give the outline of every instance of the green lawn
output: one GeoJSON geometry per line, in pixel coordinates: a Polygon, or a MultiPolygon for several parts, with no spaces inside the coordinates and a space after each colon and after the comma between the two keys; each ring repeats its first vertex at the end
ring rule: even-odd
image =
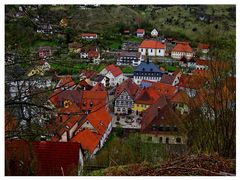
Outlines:
{"type": "Polygon", "coordinates": [[[51,40],[47,41],[49,40],[38,40],[34,42],[33,41],[33,45],[34,47],[45,46],[49,46],[54,47],[58,45],[58,43],[54,41],[49,41],[51,40]]]}
{"type": "Polygon", "coordinates": [[[126,67],[125,66],[122,70],[123,73],[129,73],[129,74],[134,72],[134,68],[130,66],[126,67]]]}

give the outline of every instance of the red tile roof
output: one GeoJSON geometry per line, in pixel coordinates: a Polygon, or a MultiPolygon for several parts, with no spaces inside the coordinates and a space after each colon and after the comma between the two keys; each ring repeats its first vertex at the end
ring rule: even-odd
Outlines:
{"type": "Polygon", "coordinates": [[[208,60],[197,59],[196,64],[197,65],[202,65],[207,66],[208,62],[208,60]]]}
{"type": "Polygon", "coordinates": [[[171,99],[171,102],[178,103],[188,103],[189,102],[189,98],[187,94],[185,93],[187,92],[181,91],[177,92],[171,99]]]}
{"type": "Polygon", "coordinates": [[[168,97],[169,98],[173,96],[177,91],[177,87],[171,85],[158,82],[154,82],[151,87],[157,90],[158,94],[164,95],[168,97]]]}
{"type": "Polygon", "coordinates": [[[133,99],[134,99],[140,89],[137,85],[133,80],[129,78],[129,79],[126,80],[118,86],[116,87],[115,94],[115,100],[124,90],[127,91],[128,95],[133,99]]]}
{"type": "Polygon", "coordinates": [[[80,73],[84,74],[82,75],[85,76],[85,77],[90,79],[92,77],[98,74],[97,73],[97,72],[90,70],[84,70],[80,73]]]}
{"type": "Polygon", "coordinates": [[[137,29],[136,33],[144,33],[146,31],[143,29],[137,29]]]}
{"type": "Polygon", "coordinates": [[[176,44],[176,45],[172,50],[172,51],[179,52],[188,52],[192,53],[193,51],[191,47],[188,43],[180,43],[176,44]]]}
{"type": "Polygon", "coordinates": [[[134,101],[135,101],[135,103],[139,104],[143,104],[150,105],[156,102],[156,101],[160,96],[155,89],[150,88],[146,88],[144,89],[143,89],[141,93],[138,95],[134,101]]]}
{"type": "Polygon", "coordinates": [[[107,65],[109,66],[105,67],[106,70],[111,72],[112,73],[114,77],[116,77],[122,74],[122,73],[121,69],[113,64],[110,64],[112,65],[107,65]]]}
{"type": "Polygon", "coordinates": [[[5,157],[7,161],[14,157],[14,165],[10,168],[17,167],[12,169],[12,173],[8,175],[29,175],[29,168],[32,164],[36,170],[34,175],[43,176],[57,176],[68,175],[77,175],[77,173],[79,162],[79,156],[80,144],[71,142],[28,142],[21,140],[7,140],[5,143],[5,157]],[[19,164],[15,164],[22,162],[22,168],[19,168],[19,164]]]}
{"type": "Polygon", "coordinates": [[[75,142],[80,143],[83,149],[86,150],[87,150],[92,154],[97,147],[100,141],[101,137],[101,136],[94,132],[89,129],[85,129],[81,131],[74,136],[71,140],[71,142],[75,142]]]}
{"type": "Polygon", "coordinates": [[[106,109],[106,108],[100,105],[97,107],[96,107],[87,115],[86,120],[88,120],[93,127],[97,130],[98,134],[102,135],[101,136],[106,132],[107,128],[108,127],[110,122],[111,122],[112,118],[109,113],[106,109]]]}
{"type": "Polygon", "coordinates": [[[140,48],[145,48],[160,49],[165,49],[165,44],[163,44],[159,41],[153,40],[143,40],[139,47],[140,48]]]}
{"type": "Polygon", "coordinates": [[[196,89],[197,89],[201,88],[205,80],[203,77],[195,75],[185,75],[185,74],[181,76],[179,84],[177,86],[185,88],[196,89]]]}
{"type": "Polygon", "coordinates": [[[82,101],[80,105],[80,108],[83,110],[90,110],[96,106],[100,104],[102,105],[106,105],[107,107],[108,103],[107,105],[108,99],[108,95],[107,91],[93,91],[89,90],[91,91],[82,91],[82,101]]]}
{"type": "Polygon", "coordinates": [[[85,33],[80,35],[82,37],[86,37],[84,36],[88,37],[91,36],[95,36],[96,38],[97,34],[91,33],[85,33]]]}
{"type": "Polygon", "coordinates": [[[62,77],[59,82],[58,81],[57,87],[66,87],[70,88],[76,85],[74,81],[73,80],[71,75],[67,75],[63,77],[62,77]]]}
{"type": "Polygon", "coordinates": [[[91,90],[92,91],[106,91],[106,89],[102,83],[98,82],[91,90]]]}
{"type": "Polygon", "coordinates": [[[98,58],[99,57],[99,53],[96,48],[94,51],[94,49],[90,49],[92,50],[88,51],[88,58],[91,59],[98,58]]]}
{"type": "Polygon", "coordinates": [[[208,44],[204,44],[200,43],[198,45],[198,49],[209,49],[209,45],[208,44]]]}

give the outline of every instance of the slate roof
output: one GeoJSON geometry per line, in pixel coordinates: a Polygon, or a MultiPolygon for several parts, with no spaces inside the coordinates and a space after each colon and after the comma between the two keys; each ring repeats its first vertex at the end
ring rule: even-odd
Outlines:
{"type": "MultiPolygon", "coordinates": [[[[11,175],[22,175],[26,176],[32,174],[29,174],[29,168],[31,164],[35,165],[34,167],[36,168],[35,175],[42,176],[57,176],[68,175],[77,175],[77,171],[79,163],[79,156],[80,144],[71,142],[49,142],[45,141],[39,142],[29,142],[21,140],[6,140],[5,145],[5,157],[8,161],[14,157],[14,160],[12,166],[17,168],[12,169],[11,175]],[[22,162],[21,169],[19,163],[22,162]]],[[[9,172],[7,169],[6,174],[7,176],[9,172]]]]}
{"type": "Polygon", "coordinates": [[[138,66],[137,67],[134,72],[151,72],[162,73],[158,67],[153,63],[149,62],[140,62],[142,63],[138,66]]]}

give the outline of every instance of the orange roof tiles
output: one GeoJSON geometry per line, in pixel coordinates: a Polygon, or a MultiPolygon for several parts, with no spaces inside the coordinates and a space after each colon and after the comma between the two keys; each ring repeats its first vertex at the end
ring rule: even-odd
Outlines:
{"type": "Polygon", "coordinates": [[[145,90],[144,88],[140,94],[139,94],[135,100],[135,103],[140,104],[145,104],[150,105],[156,102],[156,101],[159,97],[160,96],[155,89],[149,88],[145,88],[145,90]]]}
{"type": "Polygon", "coordinates": [[[193,51],[189,44],[187,43],[180,43],[176,44],[176,45],[173,49],[172,51],[181,52],[188,52],[192,53],[193,51]]]}
{"type": "Polygon", "coordinates": [[[74,136],[71,140],[71,142],[76,142],[80,143],[83,149],[87,150],[92,154],[97,147],[100,141],[101,137],[101,136],[94,132],[89,129],[85,129],[81,131],[74,136]]]}
{"type": "Polygon", "coordinates": [[[75,86],[76,85],[74,81],[73,80],[71,75],[67,75],[63,77],[62,77],[59,82],[58,81],[57,87],[70,87],[68,88],[75,86]]]}
{"type": "Polygon", "coordinates": [[[140,89],[137,85],[133,80],[129,78],[129,79],[126,80],[118,86],[116,87],[115,96],[115,100],[124,90],[127,91],[128,95],[133,99],[134,99],[140,89]]]}
{"type": "Polygon", "coordinates": [[[96,106],[100,104],[103,105],[105,104],[107,107],[108,97],[107,91],[82,91],[82,102],[80,104],[80,108],[83,110],[89,110],[96,106]]]}
{"type": "Polygon", "coordinates": [[[137,31],[135,32],[140,33],[144,33],[146,31],[143,29],[137,29],[137,31]]]}
{"type": "Polygon", "coordinates": [[[196,62],[196,65],[202,65],[207,66],[208,62],[207,60],[198,59],[196,62]]]}
{"type": "Polygon", "coordinates": [[[107,71],[109,71],[114,75],[112,76],[116,77],[122,74],[122,73],[121,69],[113,64],[110,64],[112,65],[107,65],[109,66],[105,67],[107,71]]]}
{"type": "Polygon", "coordinates": [[[92,126],[96,129],[99,134],[102,135],[106,132],[107,128],[108,127],[110,122],[111,122],[112,118],[109,113],[105,108],[105,107],[99,105],[99,107],[97,107],[94,109],[87,115],[86,120],[88,120],[92,126]]]}
{"type": "Polygon", "coordinates": [[[173,96],[177,91],[177,88],[174,86],[167,84],[156,82],[154,83],[153,83],[151,87],[157,90],[158,94],[161,94],[167,96],[169,98],[173,96]]]}
{"type": "Polygon", "coordinates": [[[85,37],[93,36],[94,37],[95,36],[96,38],[97,34],[91,33],[86,33],[82,34],[79,36],[84,37],[87,36],[85,37]]]}
{"type": "Polygon", "coordinates": [[[200,43],[198,45],[198,49],[209,49],[209,45],[208,44],[204,44],[200,43]]]}
{"type": "Polygon", "coordinates": [[[145,48],[160,49],[165,49],[165,44],[163,44],[159,41],[153,40],[143,40],[139,47],[140,48],[145,48]]]}

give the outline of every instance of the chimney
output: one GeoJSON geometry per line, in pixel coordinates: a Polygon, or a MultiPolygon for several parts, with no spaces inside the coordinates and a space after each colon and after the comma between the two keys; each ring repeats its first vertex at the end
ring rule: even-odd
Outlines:
{"type": "Polygon", "coordinates": [[[147,59],[147,64],[149,64],[149,56],[147,59]]]}

